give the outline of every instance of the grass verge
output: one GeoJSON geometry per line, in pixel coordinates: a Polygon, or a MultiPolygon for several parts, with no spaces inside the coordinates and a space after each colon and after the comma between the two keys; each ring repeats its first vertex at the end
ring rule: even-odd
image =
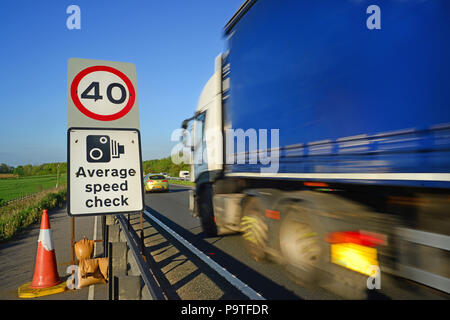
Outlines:
{"type": "Polygon", "coordinates": [[[19,231],[39,220],[42,214],[43,209],[51,210],[57,207],[61,208],[66,200],[67,188],[66,186],[60,186],[60,187],[47,190],[34,194],[32,197],[12,202],[9,204],[0,208],[0,241],[5,241],[10,239],[19,231]]]}
{"type": "Polygon", "coordinates": [[[175,184],[184,185],[195,186],[195,183],[190,181],[173,180],[168,180],[168,183],[175,184]]]}

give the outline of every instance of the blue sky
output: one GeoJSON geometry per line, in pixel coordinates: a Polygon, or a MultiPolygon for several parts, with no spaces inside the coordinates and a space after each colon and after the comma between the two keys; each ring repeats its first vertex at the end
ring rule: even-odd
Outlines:
{"type": "Polygon", "coordinates": [[[129,62],[135,63],[137,70],[143,160],[167,157],[175,143],[170,141],[170,133],[180,126],[181,121],[193,114],[202,88],[214,71],[214,58],[226,49],[222,28],[244,1],[240,0],[190,0],[158,1],[154,0],[110,1],[59,1],[53,0],[2,2],[0,13],[0,75],[0,162],[15,166],[19,165],[66,161],[67,117],[67,62],[70,57],[129,62]],[[81,10],[81,30],[69,30],[66,26],[67,15],[66,10],[70,4],[77,4],[81,10]]]}

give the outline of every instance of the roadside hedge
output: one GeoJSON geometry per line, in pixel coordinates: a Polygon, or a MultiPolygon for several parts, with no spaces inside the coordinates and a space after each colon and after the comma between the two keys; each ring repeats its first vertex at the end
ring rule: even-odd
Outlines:
{"type": "Polygon", "coordinates": [[[176,180],[168,180],[169,183],[174,184],[184,185],[195,186],[195,183],[190,181],[176,180]]]}
{"type": "Polygon", "coordinates": [[[29,198],[13,202],[0,208],[0,241],[5,241],[11,239],[17,232],[38,221],[42,214],[42,210],[45,209],[50,210],[58,207],[61,208],[66,200],[67,190],[65,186],[41,192],[29,198]]]}

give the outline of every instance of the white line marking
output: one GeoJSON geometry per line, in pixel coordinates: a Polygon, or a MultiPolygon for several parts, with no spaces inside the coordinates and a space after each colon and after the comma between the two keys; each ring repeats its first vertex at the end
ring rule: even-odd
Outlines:
{"type": "Polygon", "coordinates": [[[232,173],[226,173],[225,176],[236,177],[254,177],[291,178],[316,179],[349,179],[362,180],[360,179],[369,180],[413,180],[436,181],[450,181],[450,173],[261,173],[239,172],[234,172],[232,173]]]}
{"type": "Polygon", "coordinates": [[[259,294],[246,284],[241,281],[234,275],[229,272],[223,267],[217,263],[194,246],[189,242],[167,226],[159,220],[146,210],[143,212],[151,219],[174,237],[188,249],[226,280],[230,283],[240,291],[252,300],[267,300],[259,294]]]}
{"type": "MultiPolygon", "coordinates": [[[[93,241],[97,240],[97,230],[98,216],[95,216],[94,226],[93,241]]],[[[94,285],[90,285],[89,288],[88,296],[88,300],[94,300],[94,285]]],[[[93,256],[96,257],[96,243],[94,242],[94,249],[93,256]]]]}

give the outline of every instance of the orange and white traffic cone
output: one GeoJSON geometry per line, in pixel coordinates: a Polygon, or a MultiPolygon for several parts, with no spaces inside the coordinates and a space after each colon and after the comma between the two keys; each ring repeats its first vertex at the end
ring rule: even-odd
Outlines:
{"type": "Polygon", "coordinates": [[[57,269],[56,259],[49,219],[47,212],[47,210],[43,210],[41,222],[40,232],[38,240],[38,245],[34,276],[30,288],[46,288],[54,286],[62,282],[61,281],[57,269]]]}
{"type": "Polygon", "coordinates": [[[65,291],[66,286],[61,280],[58,274],[56,261],[56,257],[52,238],[52,234],[50,226],[49,217],[46,210],[43,210],[41,221],[40,233],[38,240],[38,245],[35,268],[33,279],[31,283],[27,283],[18,288],[18,295],[22,298],[31,298],[65,291]]]}

